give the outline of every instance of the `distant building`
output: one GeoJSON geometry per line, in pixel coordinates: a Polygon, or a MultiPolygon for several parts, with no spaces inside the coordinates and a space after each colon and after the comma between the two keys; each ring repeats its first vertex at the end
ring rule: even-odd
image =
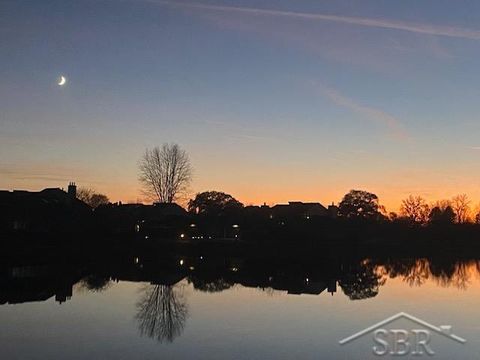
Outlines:
{"type": "Polygon", "coordinates": [[[63,232],[76,231],[80,229],[84,230],[91,219],[92,211],[88,205],[76,198],[76,188],[74,182],[69,185],[68,193],[59,188],[48,188],[38,192],[23,191],[19,190],[9,191],[0,191],[0,231],[15,232],[63,232]]]}
{"type": "Polygon", "coordinates": [[[291,201],[287,204],[280,204],[276,205],[271,208],[271,218],[279,218],[283,219],[288,218],[301,218],[320,217],[324,217],[329,216],[329,211],[321,204],[317,202],[304,203],[299,201],[291,201]]]}
{"type": "Polygon", "coordinates": [[[338,217],[339,211],[339,207],[337,206],[332,202],[332,204],[328,206],[328,211],[330,218],[335,219],[338,217]]]}
{"type": "Polygon", "coordinates": [[[95,211],[96,220],[100,228],[108,232],[119,233],[136,233],[157,235],[158,237],[171,238],[176,238],[187,228],[188,222],[188,212],[176,203],[154,203],[153,205],[135,204],[111,204],[99,207],[95,211]]]}
{"type": "Polygon", "coordinates": [[[160,203],[156,202],[151,207],[147,205],[145,208],[152,215],[157,215],[165,217],[173,216],[182,217],[187,216],[187,211],[176,203],[160,203]]]}

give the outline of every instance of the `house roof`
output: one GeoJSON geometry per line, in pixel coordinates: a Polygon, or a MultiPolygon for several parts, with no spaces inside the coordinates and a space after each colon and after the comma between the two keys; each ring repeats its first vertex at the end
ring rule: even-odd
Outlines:
{"type": "Polygon", "coordinates": [[[312,202],[306,203],[298,201],[291,201],[287,204],[278,204],[272,207],[273,210],[286,210],[299,211],[306,212],[314,210],[327,211],[327,209],[321,204],[317,202],[312,202]]]}
{"type": "Polygon", "coordinates": [[[177,204],[175,203],[154,203],[153,206],[154,209],[161,212],[163,214],[161,215],[170,216],[183,216],[187,215],[187,214],[186,210],[177,204]]]}
{"type": "Polygon", "coordinates": [[[4,204],[27,205],[32,205],[36,204],[43,205],[49,204],[52,205],[62,205],[75,206],[80,208],[91,209],[88,205],[79,199],[73,198],[66,192],[59,188],[47,188],[37,192],[34,192],[22,190],[6,191],[0,191],[0,203],[4,204]]]}

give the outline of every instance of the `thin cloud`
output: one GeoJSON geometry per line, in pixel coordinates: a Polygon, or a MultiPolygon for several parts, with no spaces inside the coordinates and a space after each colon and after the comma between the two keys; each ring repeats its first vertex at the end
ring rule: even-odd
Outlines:
{"type": "Polygon", "coordinates": [[[205,124],[209,125],[216,129],[222,129],[226,133],[226,137],[234,139],[242,139],[250,141],[256,141],[260,142],[271,141],[276,141],[280,140],[276,137],[259,134],[253,134],[244,131],[247,130],[243,126],[230,122],[214,120],[205,120],[205,124]]]}
{"type": "Polygon", "coordinates": [[[396,138],[402,140],[407,140],[409,137],[402,124],[396,117],[380,109],[373,107],[361,104],[333,89],[323,85],[313,84],[319,89],[321,93],[337,105],[348,109],[355,113],[365,116],[366,118],[379,124],[389,129],[389,132],[396,138]]]}
{"type": "Polygon", "coordinates": [[[480,146],[469,146],[468,148],[472,150],[480,150],[480,146]]]}
{"type": "Polygon", "coordinates": [[[60,166],[52,166],[44,164],[29,164],[31,165],[23,164],[0,164],[0,174],[3,180],[13,181],[14,183],[17,181],[45,182],[54,182],[58,184],[64,184],[75,179],[77,183],[85,183],[100,184],[101,182],[89,180],[84,169],[75,168],[60,166]]]}
{"type": "Polygon", "coordinates": [[[430,35],[460,38],[472,40],[480,40],[480,30],[453,26],[436,25],[430,24],[400,21],[388,19],[344,16],[315,13],[306,13],[265,9],[244,7],[235,7],[186,2],[177,2],[157,0],[146,0],[152,3],[195,9],[200,9],[213,11],[232,12],[255,15],[297,18],[301,19],[312,20],[327,21],[367,27],[405,31],[415,33],[430,35]]]}

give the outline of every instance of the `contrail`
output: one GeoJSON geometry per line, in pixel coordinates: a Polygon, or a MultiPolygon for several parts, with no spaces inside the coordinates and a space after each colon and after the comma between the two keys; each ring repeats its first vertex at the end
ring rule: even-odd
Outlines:
{"type": "Polygon", "coordinates": [[[401,122],[394,116],[380,109],[373,107],[361,104],[349,98],[335,90],[326,86],[312,82],[312,85],[316,87],[321,93],[327,97],[333,102],[339,106],[346,108],[358,114],[365,116],[366,118],[379,124],[387,127],[392,135],[399,140],[408,140],[410,135],[405,131],[401,122]]]}
{"type": "Polygon", "coordinates": [[[398,21],[387,19],[379,19],[371,18],[330,15],[318,13],[306,13],[265,9],[242,7],[234,7],[215,5],[208,5],[199,3],[166,1],[158,0],[146,0],[149,2],[158,4],[188,8],[194,8],[206,10],[228,12],[233,12],[246,14],[270,16],[297,18],[311,20],[327,21],[368,27],[389,29],[405,31],[415,33],[442,36],[475,40],[480,40],[480,30],[451,26],[435,25],[410,22],[398,21]]]}

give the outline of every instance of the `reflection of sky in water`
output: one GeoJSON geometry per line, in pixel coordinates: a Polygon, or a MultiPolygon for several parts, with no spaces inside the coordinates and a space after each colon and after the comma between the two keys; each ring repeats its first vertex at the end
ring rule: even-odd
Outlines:
{"type": "MultiPolygon", "coordinates": [[[[363,358],[374,357],[371,352],[371,338],[367,337],[343,347],[338,346],[339,340],[400,311],[404,311],[436,325],[448,324],[453,326],[453,332],[467,339],[467,344],[459,345],[434,334],[432,342],[438,358],[474,359],[480,348],[477,308],[480,295],[480,282],[476,271],[473,267],[465,269],[469,285],[459,288],[455,282],[447,286],[430,275],[421,286],[410,286],[402,276],[388,278],[375,297],[363,300],[351,301],[340,288],[333,296],[325,291],[318,295],[290,295],[281,291],[264,291],[237,285],[220,292],[203,292],[196,290],[185,280],[171,288],[140,283],[123,282],[115,283],[102,292],[91,292],[76,286],[72,299],[60,305],[52,299],[44,302],[0,306],[0,343],[2,350],[2,359],[70,359],[192,358],[211,359],[240,358],[244,359],[285,358],[357,358],[361,353],[363,358]],[[167,317],[172,313],[160,313],[172,309],[177,312],[175,320],[167,317]],[[175,326],[175,321],[183,322],[179,328],[166,329],[161,326],[175,326]],[[161,321],[152,325],[158,327],[152,334],[147,331],[154,321],[161,321]],[[148,319],[148,311],[157,312],[157,318],[148,319]]],[[[401,319],[395,326],[400,327],[411,325],[401,319]]]]}

